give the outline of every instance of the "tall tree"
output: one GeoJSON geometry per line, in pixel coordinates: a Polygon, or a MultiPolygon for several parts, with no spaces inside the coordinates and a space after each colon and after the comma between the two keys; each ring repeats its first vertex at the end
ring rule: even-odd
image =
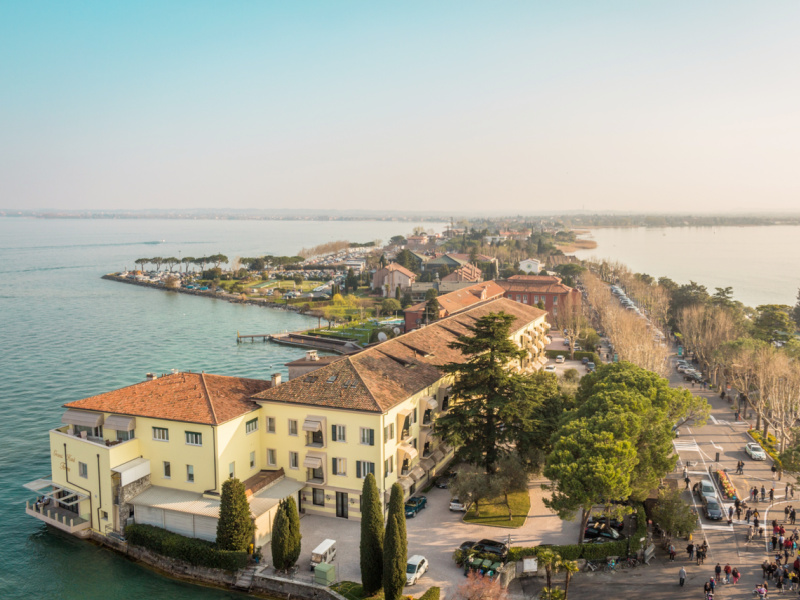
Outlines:
{"type": "Polygon", "coordinates": [[[280,501],[279,506],[273,524],[273,531],[271,545],[272,549],[273,565],[278,571],[285,571],[292,567],[298,560],[301,549],[301,538],[298,512],[293,496],[280,501]]]}
{"type": "Polygon", "coordinates": [[[237,478],[230,478],[223,482],[220,501],[220,509],[217,530],[217,544],[220,549],[232,551],[246,551],[253,538],[255,529],[245,491],[245,485],[237,478]]]}
{"type": "Polygon", "coordinates": [[[757,314],[754,324],[754,337],[769,342],[775,341],[786,342],[789,338],[794,336],[796,325],[792,320],[790,314],[792,309],[787,305],[781,305],[769,304],[756,307],[757,314]]]}
{"type": "Polygon", "coordinates": [[[426,293],[426,302],[424,316],[424,320],[427,325],[439,319],[440,312],[441,308],[437,299],[438,294],[436,288],[430,288],[426,293]]]}
{"type": "Polygon", "coordinates": [[[515,317],[501,312],[486,315],[467,328],[470,334],[459,336],[456,341],[450,343],[450,348],[460,351],[466,360],[442,366],[443,371],[454,376],[451,395],[454,401],[450,410],[435,421],[433,430],[443,440],[452,446],[461,446],[465,460],[472,464],[482,464],[488,473],[492,473],[499,456],[510,451],[510,444],[518,438],[518,431],[530,427],[533,408],[541,401],[532,394],[527,377],[512,370],[529,354],[510,339],[510,329],[515,317]]]}
{"type": "Polygon", "coordinates": [[[362,489],[361,503],[362,509],[360,550],[360,559],[362,586],[366,595],[371,596],[381,589],[383,580],[383,559],[384,527],[383,516],[379,494],[374,475],[370,473],[365,477],[362,489]]]}
{"type": "Polygon", "coordinates": [[[403,496],[403,488],[396,482],[391,489],[383,551],[383,588],[385,600],[397,600],[401,598],[406,579],[407,551],[407,542],[403,496]]]}
{"type": "Polygon", "coordinates": [[[145,264],[149,263],[151,259],[145,258],[139,258],[135,260],[135,264],[141,265],[140,266],[140,270],[143,271],[145,270],[145,264]]]}
{"type": "Polygon", "coordinates": [[[661,489],[658,498],[652,512],[652,520],[668,537],[677,536],[686,536],[695,530],[698,518],[691,506],[686,504],[682,497],[681,489],[661,489]]]}

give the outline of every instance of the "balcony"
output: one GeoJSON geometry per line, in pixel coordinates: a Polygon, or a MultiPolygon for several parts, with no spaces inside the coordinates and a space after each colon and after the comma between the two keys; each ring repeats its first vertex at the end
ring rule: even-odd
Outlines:
{"type": "Polygon", "coordinates": [[[44,506],[37,502],[26,501],[26,513],[31,516],[45,523],[68,533],[82,537],[88,537],[91,525],[88,514],[80,516],[73,512],[51,504],[44,506]]]}
{"type": "Polygon", "coordinates": [[[309,448],[324,448],[324,440],[322,432],[307,432],[306,437],[306,441],[305,446],[309,448]]]}
{"type": "Polygon", "coordinates": [[[107,438],[87,435],[81,435],[87,432],[73,432],[71,426],[66,425],[64,426],[56,428],[50,431],[66,436],[71,440],[79,440],[105,447],[115,447],[132,442],[139,442],[136,438],[133,437],[127,440],[105,439],[107,438]]]}

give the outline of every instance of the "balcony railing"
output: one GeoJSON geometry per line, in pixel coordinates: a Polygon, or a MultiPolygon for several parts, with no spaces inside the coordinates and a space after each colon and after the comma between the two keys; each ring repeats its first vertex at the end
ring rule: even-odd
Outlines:
{"type": "Polygon", "coordinates": [[[91,525],[88,514],[79,516],[75,513],[53,505],[42,505],[35,502],[26,501],[26,513],[48,524],[71,534],[78,535],[84,537],[88,535],[91,525]]]}

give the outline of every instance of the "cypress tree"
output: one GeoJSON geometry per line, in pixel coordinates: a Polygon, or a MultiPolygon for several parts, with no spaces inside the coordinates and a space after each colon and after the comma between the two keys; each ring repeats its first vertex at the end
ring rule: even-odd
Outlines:
{"type": "Polygon", "coordinates": [[[278,570],[286,570],[293,566],[299,558],[301,547],[299,516],[293,496],[280,502],[273,524],[273,531],[271,544],[274,567],[278,570]]]}
{"type": "Polygon", "coordinates": [[[360,552],[360,560],[362,584],[365,593],[369,596],[373,595],[382,587],[383,565],[383,557],[384,525],[381,504],[378,490],[374,475],[370,473],[364,479],[361,498],[362,510],[360,552]]]}
{"type": "Polygon", "coordinates": [[[223,483],[220,504],[220,515],[218,521],[216,542],[219,549],[229,551],[246,551],[253,538],[255,529],[251,516],[249,504],[246,497],[244,484],[236,478],[230,478],[223,483]]]}
{"type": "Polygon", "coordinates": [[[383,551],[383,587],[385,600],[397,600],[401,598],[406,579],[407,551],[407,543],[404,504],[403,499],[403,488],[396,482],[392,487],[389,505],[387,523],[383,551]]]}

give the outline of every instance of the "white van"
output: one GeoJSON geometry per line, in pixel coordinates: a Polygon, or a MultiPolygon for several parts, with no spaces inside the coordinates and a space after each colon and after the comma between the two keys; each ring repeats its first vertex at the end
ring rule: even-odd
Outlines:
{"type": "Polygon", "coordinates": [[[310,570],[314,570],[317,565],[324,562],[330,564],[334,559],[336,555],[336,541],[331,539],[326,539],[312,551],[310,565],[310,570]]]}

